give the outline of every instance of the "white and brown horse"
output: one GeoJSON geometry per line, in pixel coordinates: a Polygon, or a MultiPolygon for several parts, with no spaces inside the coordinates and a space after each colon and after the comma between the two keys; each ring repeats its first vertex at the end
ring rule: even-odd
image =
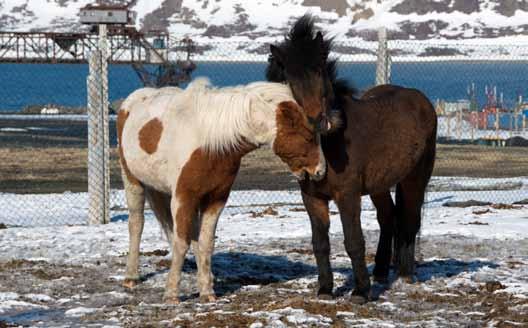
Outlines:
{"type": "Polygon", "coordinates": [[[144,221],[144,205],[147,200],[171,243],[172,261],[166,286],[165,301],[171,303],[177,303],[179,299],[179,286],[181,271],[186,252],[192,243],[198,269],[198,282],[201,300],[214,300],[213,279],[211,271],[211,258],[214,246],[214,238],[217,221],[223,209],[238,171],[242,156],[263,145],[271,145],[274,152],[287,164],[294,175],[302,179],[307,172],[314,180],[325,176],[326,166],[318,139],[302,110],[295,101],[289,87],[278,83],[259,82],[240,87],[216,89],[210,87],[207,80],[199,79],[184,90],[176,88],[153,89],[145,88],[132,93],[122,104],[117,123],[120,156],[126,195],[129,211],[129,232],[130,240],[125,283],[125,287],[133,287],[140,279],[138,267],[140,242],[144,221]]]}

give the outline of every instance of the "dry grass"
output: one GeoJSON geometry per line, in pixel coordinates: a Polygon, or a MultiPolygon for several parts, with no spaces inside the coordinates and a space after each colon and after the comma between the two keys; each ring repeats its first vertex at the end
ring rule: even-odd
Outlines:
{"type": "MultiPolygon", "coordinates": [[[[2,184],[0,191],[6,192],[27,193],[39,193],[62,192],[68,190],[76,192],[79,191],[86,191],[87,187],[87,148],[65,148],[51,147],[49,148],[8,148],[0,149],[0,157],[2,160],[0,163],[0,180],[2,184]]],[[[114,148],[111,153],[111,175],[113,184],[121,183],[119,167],[117,159],[117,153],[114,148]]]]}
{"type": "MultiPolygon", "coordinates": [[[[87,190],[87,148],[64,148],[60,147],[40,148],[34,148],[28,147],[14,148],[0,148],[0,181],[2,181],[0,192],[37,193],[62,192],[68,190],[75,192],[87,190]]],[[[497,148],[482,146],[439,145],[434,174],[444,176],[501,177],[528,175],[528,150],[524,148],[497,148]]],[[[273,190],[298,188],[294,178],[288,173],[287,168],[267,147],[256,151],[246,156],[243,161],[242,168],[237,179],[235,189],[251,189],[256,188],[273,190]]],[[[111,150],[111,167],[112,187],[121,188],[121,178],[116,149],[111,150]]]]}
{"type": "Polygon", "coordinates": [[[515,147],[506,147],[502,148],[482,146],[473,146],[439,145],[437,155],[435,166],[434,175],[445,176],[498,177],[502,177],[523,176],[528,175],[528,149],[515,147]]]}

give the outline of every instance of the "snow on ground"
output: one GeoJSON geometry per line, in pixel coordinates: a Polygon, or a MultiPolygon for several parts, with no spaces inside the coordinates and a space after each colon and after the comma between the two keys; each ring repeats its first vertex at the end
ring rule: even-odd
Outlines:
{"type": "MultiPolygon", "coordinates": [[[[42,260],[52,263],[64,263],[81,265],[87,261],[99,261],[105,256],[118,256],[125,253],[127,248],[127,221],[121,220],[108,225],[86,226],[56,226],[28,228],[13,228],[1,230],[0,251],[3,260],[23,259],[42,260]]],[[[424,222],[421,232],[423,236],[459,235],[478,238],[522,240],[528,238],[528,206],[504,210],[496,210],[483,205],[478,207],[459,208],[433,207],[427,208],[424,213],[424,222]],[[489,210],[487,213],[477,214],[489,210]]],[[[285,205],[281,206],[270,204],[276,213],[269,215],[252,207],[247,207],[235,214],[223,213],[217,228],[217,242],[222,243],[266,241],[277,237],[284,238],[307,238],[311,236],[310,223],[306,213],[302,207],[285,205]]],[[[146,250],[153,250],[163,248],[167,245],[152,214],[148,211],[144,236],[146,250]]],[[[364,230],[378,230],[375,211],[371,209],[362,211],[362,225],[364,230]]],[[[341,234],[341,224],[337,212],[332,209],[330,233],[341,234]]],[[[123,211],[122,216],[127,216],[123,211]]]]}
{"type": "MultiPolygon", "coordinates": [[[[76,224],[83,224],[87,221],[88,199],[88,193],[78,193],[67,192],[59,194],[22,194],[0,193],[0,203],[7,204],[5,210],[0,213],[0,222],[9,226],[36,226],[76,224]]],[[[488,178],[453,177],[433,177],[429,185],[429,191],[427,195],[426,208],[441,207],[446,201],[460,201],[475,200],[499,203],[511,203],[528,199],[528,177],[520,177],[496,179],[488,178]]],[[[260,210],[270,205],[284,205],[288,208],[303,206],[299,190],[287,191],[244,190],[246,191],[232,191],[224,214],[231,215],[248,212],[248,207],[255,207],[260,210]]],[[[127,216],[122,210],[127,207],[123,190],[111,190],[111,216],[113,221],[121,220],[127,216]]],[[[364,210],[374,209],[369,197],[363,197],[362,205],[364,210]]],[[[334,205],[333,210],[337,210],[334,205]]]]}
{"type": "MultiPolygon", "coordinates": [[[[216,277],[216,291],[220,298],[216,303],[199,304],[196,293],[196,269],[192,254],[188,255],[183,274],[182,288],[183,304],[169,307],[161,302],[170,256],[163,236],[151,213],[147,215],[142,244],[141,270],[145,278],[144,283],[132,290],[126,290],[119,285],[123,278],[128,242],[126,211],[116,211],[115,221],[107,225],[91,226],[53,226],[25,228],[11,228],[0,230],[0,324],[32,325],[37,327],[82,326],[133,326],[151,324],[158,326],[250,326],[254,327],[321,326],[379,327],[424,326],[450,327],[528,325],[528,207],[501,209],[486,206],[462,208],[441,207],[436,193],[430,193],[421,232],[420,257],[415,284],[408,284],[391,277],[391,285],[374,284],[374,294],[380,298],[363,306],[351,304],[348,300],[354,281],[348,257],[343,247],[341,223],[333,207],[330,230],[336,299],[330,300],[316,299],[317,272],[310,244],[311,236],[309,220],[296,192],[280,192],[244,191],[250,198],[235,197],[222,216],[218,225],[213,270],[216,277]],[[262,202],[257,205],[248,200],[260,195],[262,202]]],[[[371,271],[379,233],[375,210],[365,200],[362,215],[362,224],[367,244],[367,260],[371,271]]],[[[462,200],[461,192],[452,192],[462,200]]],[[[447,179],[436,179],[444,184],[447,179]]]]}

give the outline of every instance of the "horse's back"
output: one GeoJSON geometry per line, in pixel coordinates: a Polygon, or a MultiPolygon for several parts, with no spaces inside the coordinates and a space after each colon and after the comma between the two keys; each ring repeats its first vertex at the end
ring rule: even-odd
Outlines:
{"type": "Polygon", "coordinates": [[[436,136],[436,114],[430,101],[420,91],[396,86],[382,86],[357,101],[353,101],[349,104],[347,112],[347,125],[348,153],[356,156],[350,162],[355,162],[362,174],[366,193],[376,192],[391,187],[408,174],[417,164],[424,155],[429,144],[436,136]]]}
{"type": "Polygon", "coordinates": [[[197,146],[193,140],[194,130],[184,114],[185,102],[183,91],[177,88],[166,88],[158,89],[144,88],[134,92],[123,102],[117,125],[121,127],[120,150],[130,172],[141,182],[159,191],[170,193],[185,161],[197,146]]]}
{"type": "Polygon", "coordinates": [[[374,87],[363,94],[361,100],[366,103],[366,107],[380,108],[380,113],[376,115],[384,116],[389,115],[404,118],[410,114],[416,119],[419,124],[419,128],[425,129],[428,133],[436,129],[437,119],[436,113],[434,107],[426,95],[419,90],[395,85],[387,84],[374,87]]]}

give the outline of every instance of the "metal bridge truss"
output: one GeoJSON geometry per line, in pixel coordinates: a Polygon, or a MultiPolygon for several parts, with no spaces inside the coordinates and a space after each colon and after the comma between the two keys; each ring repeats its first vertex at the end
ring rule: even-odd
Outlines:
{"type": "MultiPolygon", "coordinates": [[[[96,49],[98,40],[97,34],[87,33],[59,33],[37,32],[0,32],[0,62],[9,63],[86,63],[88,54],[92,49],[96,49]]],[[[118,29],[110,32],[108,36],[109,46],[110,63],[120,64],[147,63],[158,63],[166,60],[166,55],[153,48],[147,39],[153,39],[162,40],[162,44],[169,47],[169,35],[164,32],[157,32],[146,35],[131,29],[118,29]]]]}

